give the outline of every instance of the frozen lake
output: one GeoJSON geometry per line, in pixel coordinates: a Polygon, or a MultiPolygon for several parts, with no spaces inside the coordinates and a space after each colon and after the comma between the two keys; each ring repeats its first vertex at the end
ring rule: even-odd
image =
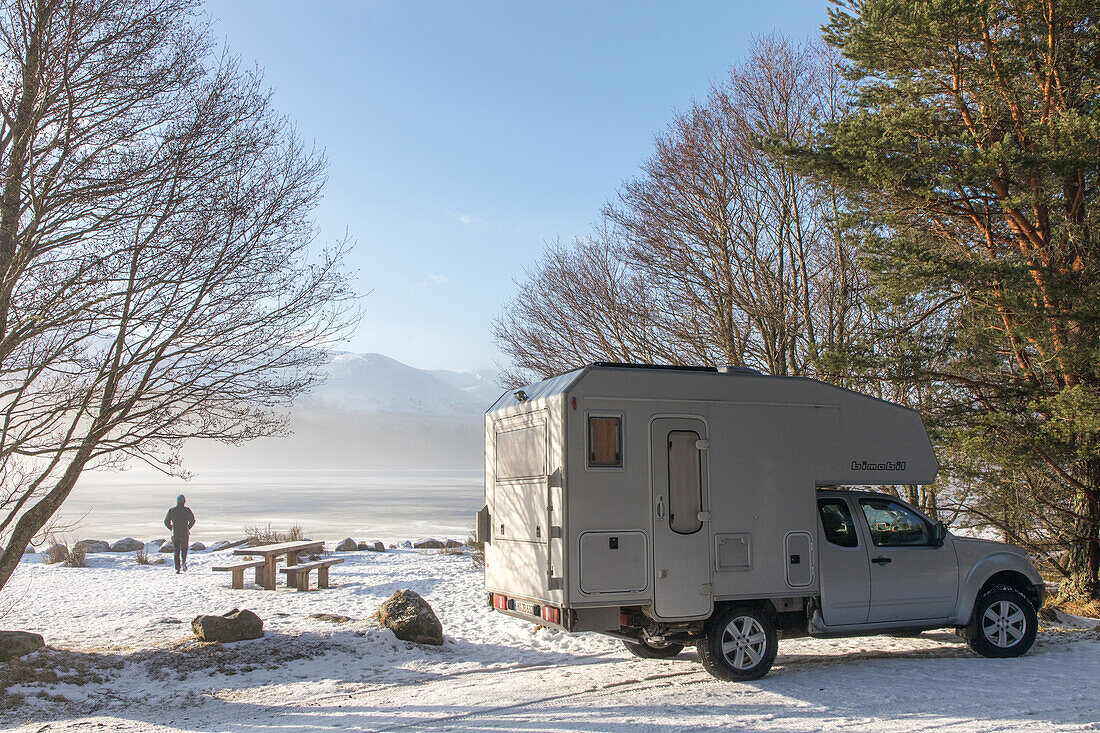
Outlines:
{"type": "Polygon", "coordinates": [[[272,526],[281,530],[298,523],[311,539],[338,540],[348,536],[358,539],[377,538],[388,540],[433,536],[465,537],[473,528],[475,512],[483,505],[483,471],[453,471],[281,470],[204,472],[186,482],[147,472],[93,472],[84,474],[59,514],[62,522],[78,522],[77,526],[64,534],[74,540],[88,538],[112,540],[129,535],[144,540],[166,537],[163,519],[178,494],[184,493],[198,520],[191,537],[206,542],[242,536],[245,526],[272,526]]]}

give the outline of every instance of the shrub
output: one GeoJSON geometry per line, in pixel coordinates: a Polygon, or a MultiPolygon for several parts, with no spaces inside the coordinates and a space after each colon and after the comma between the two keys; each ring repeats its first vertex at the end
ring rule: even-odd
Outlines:
{"type": "Polygon", "coordinates": [[[270,523],[266,527],[252,526],[246,527],[244,531],[250,545],[256,545],[273,544],[291,541],[301,541],[305,539],[304,529],[299,525],[294,525],[285,531],[275,530],[270,523]]]}
{"type": "Polygon", "coordinates": [[[484,542],[477,541],[476,534],[471,532],[466,541],[466,544],[469,549],[471,558],[476,566],[480,567],[484,567],[485,561],[485,549],[484,542]]]}
{"type": "Polygon", "coordinates": [[[54,564],[68,561],[70,553],[68,546],[64,543],[59,541],[51,540],[48,548],[46,552],[46,564],[54,564]]]}
{"type": "Polygon", "coordinates": [[[64,562],[66,567],[77,568],[87,567],[86,560],[86,554],[84,546],[77,543],[68,551],[68,555],[64,562]]]}
{"type": "Polygon", "coordinates": [[[142,547],[136,551],[135,556],[135,560],[137,564],[142,565],[148,565],[152,564],[148,553],[144,547],[142,547]]]}

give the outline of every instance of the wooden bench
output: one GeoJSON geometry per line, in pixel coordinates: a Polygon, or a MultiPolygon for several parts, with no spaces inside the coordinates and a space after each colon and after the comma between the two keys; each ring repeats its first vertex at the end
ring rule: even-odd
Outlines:
{"type": "Polygon", "coordinates": [[[232,572],[232,589],[243,589],[243,578],[245,570],[251,568],[255,568],[255,580],[258,585],[263,585],[265,560],[263,558],[255,560],[250,560],[231,565],[220,566],[216,566],[211,569],[215,572],[232,572]]]}
{"type": "Polygon", "coordinates": [[[278,571],[288,575],[288,586],[296,587],[298,591],[309,591],[308,579],[310,571],[317,569],[317,582],[318,588],[329,588],[329,566],[345,562],[343,558],[332,558],[329,559],[299,564],[282,568],[278,571]]]}

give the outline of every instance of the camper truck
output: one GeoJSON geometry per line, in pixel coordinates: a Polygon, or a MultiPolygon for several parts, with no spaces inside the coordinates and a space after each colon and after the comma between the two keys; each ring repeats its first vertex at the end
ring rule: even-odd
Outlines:
{"type": "Polygon", "coordinates": [[[668,658],[693,645],[705,669],[720,680],[748,680],[764,676],[775,659],[778,637],[907,633],[953,625],[982,656],[1009,657],[1025,653],[1033,643],[1045,584],[1021,548],[952,535],[938,522],[890,494],[839,488],[932,483],[939,467],[918,412],[813,379],[765,376],[744,368],[695,368],[599,363],[503,394],[485,415],[485,506],[478,514],[478,536],[485,544],[485,582],[489,604],[500,613],[570,632],[593,631],[619,638],[632,653],[645,658],[668,658]]]}

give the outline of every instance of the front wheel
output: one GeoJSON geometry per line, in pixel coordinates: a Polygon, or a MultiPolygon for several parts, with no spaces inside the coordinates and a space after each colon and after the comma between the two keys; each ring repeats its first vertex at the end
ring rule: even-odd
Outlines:
{"type": "Polygon", "coordinates": [[[972,650],[984,657],[1001,658],[1021,656],[1029,650],[1034,642],[1037,630],[1037,614],[1030,600],[1016,589],[1008,587],[998,587],[982,595],[976,603],[972,625],[966,629],[967,642],[972,650]]]}
{"type": "Polygon", "coordinates": [[[752,606],[735,606],[718,611],[706,623],[704,641],[698,645],[697,650],[704,669],[717,679],[728,681],[747,681],[763,677],[770,669],[777,654],[777,633],[775,625],[770,616],[760,608],[752,606]]]}
{"type": "Polygon", "coordinates": [[[636,642],[623,640],[623,643],[626,649],[635,656],[646,659],[668,659],[678,656],[683,649],[683,645],[671,642],[655,643],[644,640],[640,640],[636,642]]]}

